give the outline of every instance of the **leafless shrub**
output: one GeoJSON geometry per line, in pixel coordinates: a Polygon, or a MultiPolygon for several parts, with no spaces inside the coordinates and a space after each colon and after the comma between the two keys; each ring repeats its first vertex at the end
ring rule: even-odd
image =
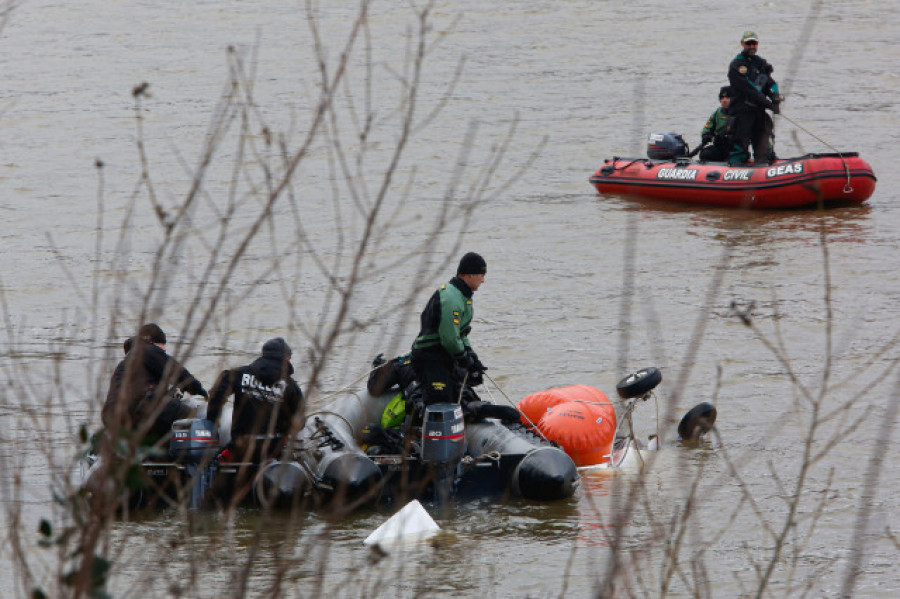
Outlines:
{"type": "MultiPolygon", "coordinates": [[[[282,308],[268,315],[284,325],[268,327],[303,341],[311,371],[304,387],[310,402],[320,402],[334,379],[335,355],[343,344],[377,331],[386,347],[398,347],[404,332],[385,328],[381,305],[401,312],[457,256],[474,210],[506,185],[496,177],[516,124],[485,152],[479,122],[466,123],[441,197],[431,197],[426,220],[415,207],[419,180],[409,153],[413,141],[452,97],[455,78],[426,107],[419,92],[430,86],[422,66],[446,34],[429,29],[431,4],[411,7],[407,52],[397,64],[378,70],[365,0],[339,48],[322,31],[314,2],[306,3],[316,76],[307,111],[293,116],[289,129],[279,130],[256,100],[254,54],[229,49],[229,74],[195,163],[180,162],[189,183],[174,202],[158,189],[160,180],[146,143],[145,108],[154,101],[152,82],[139,82],[133,90],[139,173],[120,223],[106,223],[112,203],[106,195],[103,160],[96,161],[98,184],[95,263],[100,265],[87,290],[59,252],[57,260],[79,304],[86,307],[97,366],[86,373],[95,388],[88,407],[72,406],[61,370],[67,348],[55,346],[49,386],[46,372],[34,373],[24,351],[14,352],[3,366],[20,427],[45,436],[37,451],[52,484],[54,501],[38,528],[22,514],[28,503],[27,472],[35,459],[4,449],[0,461],[10,484],[0,486],[7,528],[2,551],[11,557],[15,587],[21,596],[101,596],[111,586],[122,595],[198,596],[211,584],[224,596],[287,595],[302,571],[307,596],[327,594],[334,584],[360,591],[357,596],[382,596],[394,590],[391,571],[364,580],[325,581],[329,559],[339,559],[331,542],[338,525],[325,519],[311,525],[300,509],[286,513],[263,509],[248,515],[232,504],[221,514],[197,513],[178,505],[169,510],[164,527],[149,527],[153,538],[130,539],[116,524],[137,516],[118,511],[134,463],[109,461],[108,486],[92,492],[92,506],[70,476],[73,440],[86,452],[119,343],[111,341],[148,320],[180,318],[175,356],[188,362],[199,346],[214,345],[222,356],[248,350],[230,342],[260,297],[277,298],[282,308]],[[391,233],[411,229],[419,234],[397,255],[391,233]],[[379,84],[395,95],[386,107],[373,91],[379,84]],[[146,571],[137,581],[122,580],[126,563],[128,573],[146,571]],[[263,555],[274,556],[263,573],[256,571],[263,555]],[[171,556],[178,558],[159,575],[158,565],[171,556]],[[302,169],[309,163],[321,168],[314,178],[302,169]],[[149,254],[146,273],[132,265],[149,254]],[[403,268],[403,285],[391,279],[403,268]],[[315,307],[300,297],[315,296],[315,307]]],[[[684,469],[679,494],[660,501],[650,466],[642,476],[614,478],[610,484],[628,485],[611,515],[596,514],[609,531],[609,545],[586,558],[596,565],[596,597],[718,596],[708,578],[718,541],[735,532],[737,520],[750,521],[765,541],[744,550],[746,569],[734,575],[742,596],[818,596],[814,576],[830,568],[843,570],[841,596],[853,596],[872,527],[873,498],[883,466],[878,448],[891,444],[897,403],[889,400],[885,409],[866,395],[868,388],[896,377],[896,334],[873,351],[872,366],[835,381],[829,240],[823,227],[820,236],[823,270],[823,354],[816,380],[797,372],[782,325],[778,297],[749,303],[724,297],[722,279],[733,262],[729,242],[707,283],[690,340],[663,407],[663,422],[674,421],[712,317],[731,302],[731,317],[773,356],[795,405],[780,417],[804,422],[796,461],[766,463],[773,489],[756,489],[746,476],[764,458],[729,450],[730,440],[713,431],[714,452],[704,451],[684,469]],[[855,527],[844,562],[828,558],[815,567],[802,567],[810,559],[811,542],[831,504],[837,474],[827,460],[873,413],[882,414],[858,502],[855,527]],[[714,524],[702,522],[705,496],[724,487],[738,487],[740,500],[714,524]],[[650,538],[632,539],[633,519],[645,520],[650,538]],[[855,386],[864,389],[841,398],[839,393],[855,386]]],[[[619,371],[627,370],[638,222],[631,218],[626,238],[619,371]]],[[[560,597],[571,591],[570,573],[587,552],[574,550],[559,583],[560,597]]],[[[134,440],[117,438],[98,446],[107,458],[134,440]]],[[[20,344],[0,288],[10,348],[20,344]]],[[[720,365],[711,397],[717,403],[724,371],[720,365]]],[[[882,535],[900,552],[896,531],[886,527],[882,535]]],[[[0,6],[1,30],[16,2],[0,6]]],[[[450,546],[447,554],[462,561],[463,551],[450,546]]],[[[426,596],[425,582],[406,592],[426,596]]],[[[650,305],[646,319],[659,322],[650,305]]]]}
{"type": "MultiPolygon", "coordinates": [[[[114,263],[96,268],[88,291],[57,256],[75,295],[88,307],[95,344],[135,330],[142,322],[180,317],[173,356],[184,364],[195,354],[195,347],[218,337],[227,349],[233,320],[246,318],[263,285],[278,282],[265,301],[281,300],[284,308],[274,311],[286,325],[285,337],[301,338],[310,372],[304,386],[308,402],[320,402],[323,376],[344,341],[388,324],[383,313],[361,310],[379,302],[362,299],[402,268],[405,282],[379,291],[395,311],[408,308],[421,290],[457,256],[472,212],[506,185],[495,180],[515,130],[515,123],[486,149],[476,120],[466,125],[457,150],[442,196],[429,199],[429,210],[416,210],[412,199],[418,192],[410,145],[452,96],[456,79],[439,84],[445,89],[424,104],[425,62],[446,34],[431,28],[431,3],[409,7],[406,53],[384,75],[372,57],[371,2],[363,0],[339,47],[324,36],[315,2],[305,6],[318,78],[308,111],[288,131],[278,132],[255,101],[255,59],[229,47],[229,74],[194,166],[182,162],[189,184],[175,203],[161,196],[146,140],[146,107],[154,102],[152,82],[141,82],[132,89],[140,171],[121,223],[112,227],[106,222],[110,201],[104,189],[104,162],[96,160],[98,182],[96,248],[97,265],[102,263],[112,239],[114,263]],[[419,232],[399,257],[385,247],[398,227],[419,232]],[[136,271],[130,262],[144,254],[150,257],[147,272],[136,271]],[[312,187],[309,173],[299,174],[307,163],[320,170],[312,187]],[[298,301],[304,295],[316,296],[321,304],[310,314],[310,301],[298,301]],[[101,311],[108,293],[113,300],[109,315],[101,311]],[[315,230],[328,221],[330,237],[315,230]],[[148,208],[155,224],[144,217],[148,208]]],[[[212,532],[203,544],[192,533],[206,516],[180,508],[169,536],[143,544],[138,554],[116,531],[127,489],[137,465],[136,437],[103,435],[93,439],[106,472],[90,490],[78,487],[70,476],[72,453],[48,444],[43,458],[54,473],[55,504],[38,531],[47,552],[35,558],[32,533],[21,519],[21,479],[3,491],[19,593],[37,596],[105,596],[109,581],[117,579],[122,561],[162,563],[174,552],[191,554],[182,564],[183,575],[164,585],[171,596],[195,596],[211,566],[222,562],[238,512],[235,504],[225,509],[226,529],[212,532]]],[[[264,508],[242,558],[229,560],[227,594],[245,596],[260,552],[274,539],[261,533],[276,519],[284,519],[285,531],[310,537],[309,549],[279,553],[276,568],[263,583],[269,596],[279,596],[299,565],[315,570],[327,562],[329,529],[307,530],[300,509],[285,515],[264,508]]],[[[64,402],[65,385],[58,379],[55,396],[41,400],[41,391],[26,387],[29,377],[8,377],[23,383],[15,392],[35,431],[54,430],[52,402],[64,402]]],[[[109,371],[102,367],[92,374],[95,392],[85,420],[92,428],[104,395],[109,371]]],[[[80,452],[88,451],[91,430],[84,423],[69,422],[69,434],[80,429],[80,452]]],[[[4,454],[3,467],[21,473],[25,466],[4,454]]],[[[115,359],[117,344],[102,351],[104,365],[115,359]]],[[[400,332],[385,347],[396,347],[400,332]]],[[[295,431],[303,424],[298,414],[295,431]]]]}

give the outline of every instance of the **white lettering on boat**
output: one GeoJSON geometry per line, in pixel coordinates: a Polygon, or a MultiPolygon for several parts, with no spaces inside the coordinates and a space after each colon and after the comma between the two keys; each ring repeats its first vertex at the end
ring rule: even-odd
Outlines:
{"type": "Polygon", "coordinates": [[[723,181],[749,181],[751,176],[751,171],[747,169],[741,169],[739,170],[729,170],[725,172],[723,177],[723,181]]]}
{"type": "Polygon", "coordinates": [[[696,180],[697,174],[699,171],[695,169],[669,168],[661,168],[657,174],[657,179],[678,180],[696,180]]]}
{"type": "Polygon", "coordinates": [[[804,172],[804,166],[802,162],[797,162],[793,163],[780,165],[769,168],[766,172],[766,177],[769,178],[775,177],[787,174],[799,174],[804,172]]]}

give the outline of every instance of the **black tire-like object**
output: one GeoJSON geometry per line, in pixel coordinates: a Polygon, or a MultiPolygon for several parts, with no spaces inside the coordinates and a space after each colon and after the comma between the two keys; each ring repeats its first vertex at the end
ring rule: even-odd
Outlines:
{"type": "Polygon", "coordinates": [[[678,435],[683,441],[695,442],[712,428],[716,421],[717,413],[715,406],[708,402],[704,402],[697,405],[687,412],[679,424],[678,429],[678,435]]]}
{"type": "Polygon", "coordinates": [[[647,393],[659,385],[662,380],[662,375],[659,369],[655,367],[648,367],[637,371],[620,380],[616,387],[619,396],[624,399],[628,399],[641,396],[647,393]]]}
{"type": "Polygon", "coordinates": [[[276,507],[289,508],[299,503],[305,492],[312,486],[308,476],[298,462],[282,462],[275,460],[262,466],[256,477],[253,490],[256,503],[264,508],[272,508],[276,507]]]}

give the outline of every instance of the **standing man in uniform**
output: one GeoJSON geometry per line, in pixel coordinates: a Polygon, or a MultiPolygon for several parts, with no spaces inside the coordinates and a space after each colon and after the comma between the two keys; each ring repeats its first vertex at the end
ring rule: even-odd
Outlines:
{"type": "Polygon", "coordinates": [[[745,31],[741,37],[742,51],[729,63],[728,78],[733,94],[730,107],[734,143],[728,161],[733,164],[746,163],[749,159],[749,149],[752,144],[755,164],[760,164],[773,161],[774,157],[769,141],[772,134],[771,118],[765,112],[767,108],[775,114],[780,113],[780,104],[783,100],[776,83],[772,78],[773,67],[757,54],[759,39],[753,31],[745,31]]]}
{"type": "Polygon", "coordinates": [[[229,396],[234,395],[234,402],[231,426],[231,449],[236,460],[242,462],[253,462],[255,458],[263,458],[277,454],[280,450],[283,439],[291,430],[294,419],[303,419],[303,396],[299,387],[292,377],[294,371],[291,361],[291,349],[283,338],[278,337],[265,342],[262,348],[262,355],[250,364],[242,367],[222,371],[210,394],[206,418],[214,422],[218,421],[222,408],[229,396]]]}
{"type": "Polygon", "coordinates": [[[421,314],[421,329],[412,346],[412,363],[416,378],[422,388],[425,405],[458,402],[463,381],[455,372],[458,366],[463,372],[463,376],[471,385],[471,378],[480,379],[480,374],[486,369],[470,346],[468,335],[473,314],[472,297],[484,281],[486,273],[486,261],[478,253],[468,252],[460,260],[455,277],[435,291],[421,314]]]}

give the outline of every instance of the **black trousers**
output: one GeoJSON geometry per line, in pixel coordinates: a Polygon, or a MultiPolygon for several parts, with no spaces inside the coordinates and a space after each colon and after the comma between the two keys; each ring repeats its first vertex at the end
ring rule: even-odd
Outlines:
{"type": "Polygon", "coordinates": [[[459,396],[459,382],[455,372],[454,360],[440,347],[415,350],[412,353],[412,363],[417,381],[422,391],[425,406],[437,403],[456,403],[459,396]]]}
{"type": "Polygon", "coordinates": [[[713,144],[703,148],[699,154],[699,159],[702,161],[724,161],[728,159],[731,148],[730,143],[726,140],[723,144],[717,141],[713,144]]]}
{"type": "Polygon", "coordinates": [[[732,135],[734,140],[734,147],[728,159],[733,162],[745,162],[749,160],[751,145],[755,164],[767,162],[771,159],[772,150],[770,143],[773,127],[772,121],[763,108],[747,108],[729,117],[732,135]]]}
{"type": "Polygon", "coordinates": [[[163,400],[167,402],[156,420],[150,430],[150,435],[161,438],[169,434],[175,421],[180,419],[191,418],[195,416],[195,410],[188,405],[176,399],[163,400]]]}

